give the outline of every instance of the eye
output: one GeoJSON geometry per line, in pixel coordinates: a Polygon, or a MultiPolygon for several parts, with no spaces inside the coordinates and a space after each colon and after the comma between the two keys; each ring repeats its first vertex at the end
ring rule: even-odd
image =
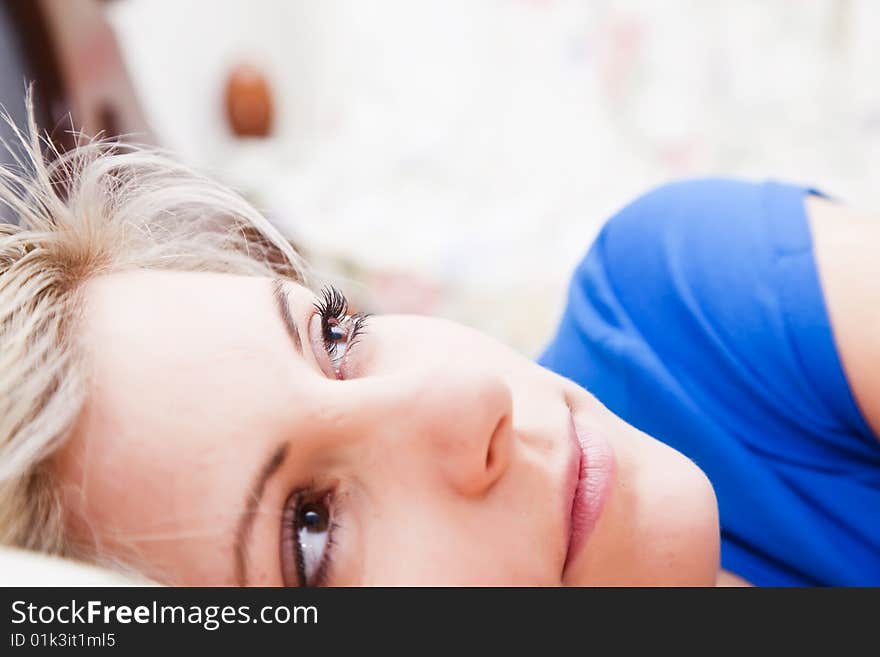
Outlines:
{"type": "Polygon", "coordinates": [[[322,343],[328,357],[331,367],[336,378],[342,378],[342,366],[345,356],[356,343],[359,336],[363,334],[363,330],[368,316],[361,313],[349,314],[349,306],[346,298],[336,287],[325,287],[322,291],[321,299],[314,305],[320,318],[322,343]]]}
{"type": "Polygon", "coordinates": [[[293,495],[284,512],[282,565],[284,566],[285,583],[289,585],[297,583],[303,586],[320,586],[325,583],[330,569],[333,540],[331,535],[336,525],[332,521],[332,514],[329,494],[311,501],[306,501],[306,493],[299,492],[293,495]],[[295,573],[295,579],[287,566],[292,562],[295,573]]]}
{"type": "Polygon", "coordinates": [[[302,506],[297,513],[296,528],[296,536],[300,554],[302,581],[308,585],[315,580],[316,575],[324,559],[324,555],[329,536],[329,511],[322,503],[311,503],[302,506]]]}

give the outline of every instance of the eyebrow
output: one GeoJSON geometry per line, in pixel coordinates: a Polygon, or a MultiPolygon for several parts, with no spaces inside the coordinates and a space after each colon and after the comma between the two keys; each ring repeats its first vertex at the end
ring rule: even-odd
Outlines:
{"type": "Polygon", "coordinates": [[[279,315],[286,329],[292,340],[297,351],[302,355],[302,341],[297,324],[292,315],[290,307],[284,279],[276,278],[272,280],[272,292],[279,315]]]}
{"type": "Polygon", "coordinates": [[[247,570],[249,541],[258,510],[267,482],[271,477],[282,465],[286,457],[290,443],[284,442],[273,451],[257,473],[245,499],[244,508],[239,518],[235,534],[234,548],[235,562],[235,578],[238,586],[246,586],[248,581],[247,570]]]}

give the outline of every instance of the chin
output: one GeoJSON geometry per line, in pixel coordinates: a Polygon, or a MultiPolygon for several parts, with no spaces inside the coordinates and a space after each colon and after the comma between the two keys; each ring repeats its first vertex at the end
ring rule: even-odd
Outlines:
{"type": "Polygon", "coordinates": [[[717,503],[712,485],[704,473],[687,457],[627,425],[626,430],[609,436],[615,448],[617,468],[604,509],[585,545],[571,560],[563,575],[563,584],[577,586],[715,586],[719,569],[720,539],[717,503]]]}

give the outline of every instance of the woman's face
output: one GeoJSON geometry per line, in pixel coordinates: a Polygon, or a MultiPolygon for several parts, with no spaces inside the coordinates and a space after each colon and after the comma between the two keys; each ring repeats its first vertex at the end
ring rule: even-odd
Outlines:
{"type": "Polygon", "coordinates": [[[55,461],[72,536],[106,557],[131,563],[160,582],[189,585],[593,585],[714,584],[718,565],[719,541],[715,498],[706,477],[688,459],[616,418],[584,390],[475,331],[442,320],[415,316],[376,316],[354,329],[358,321],[331,317],[342,310],[332,298],[323,318],[315,309],[321,297],[294,283],[218,274],[143,271],[100,277],[88,283],[82,337],[91,369],[90,395],[76,432],[55,461]]]}

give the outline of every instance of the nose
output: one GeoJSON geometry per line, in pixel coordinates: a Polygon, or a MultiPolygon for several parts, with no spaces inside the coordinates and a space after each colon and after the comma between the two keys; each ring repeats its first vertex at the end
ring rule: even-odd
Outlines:
{"type": "Polygon", "coordinates": [[[481,497],[502,478],[508,467],[513,447],[512,394],[507,384],[498,376],[484,370],[455,368],[455,371],[434,371],[429,374],[411,373],[354,381],[360,390],[351,389],[346,396],[358,407],[345,414],[348,419],[359,424],[348,433],[381,449],[393,449],[408,456],[396,461],[406,468],[406,458],[416,458],[458,494],[470,497],[481,497]]]}
{"type": "Polygon", "coordinates": [[[460,372],[432,376],[416,418],[426,428],[427,446],[450,485],[464,496],[480,496],[493,486],[503,475],[508,466],[513,438],[512,415],[512,397],[509,387],[498,377],[482,371],[460,372]]]}

